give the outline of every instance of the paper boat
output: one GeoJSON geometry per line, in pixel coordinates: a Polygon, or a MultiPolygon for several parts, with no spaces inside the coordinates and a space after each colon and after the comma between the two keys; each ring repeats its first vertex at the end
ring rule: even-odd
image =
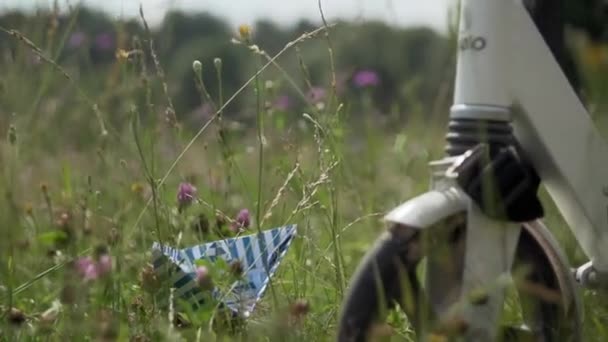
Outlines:
{"type": "Polygon", "coordinates": [[[296,225],[290,225],[263,231],[259,233],[216,241],[182,249],[177,249],[154,242],[152,255],[154,268],[161,279],[168,279],[174,289],[174,298],[178,298],[188,301],[195,308],[199,306],[204,302],[205,292],[196,283],[196,260],[204,259],[213,262],[220,258],[230,263],[239,260],[242,266],[243,274],[242,280],[236,281],[228,291],[213,290],[212,295],[235,313],[248,317],[254,309],[256,304],[264,294],[270,278],[273,276],[296,234],[296,225]]]}

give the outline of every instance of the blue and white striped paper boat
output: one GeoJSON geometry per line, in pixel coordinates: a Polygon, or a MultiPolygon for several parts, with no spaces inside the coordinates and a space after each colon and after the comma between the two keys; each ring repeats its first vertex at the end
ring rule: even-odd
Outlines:
{"type": "Polygon", "coordinates": [[[205,294],[196,283],[196,261],[202,259],[214,262],[217,258],[221,258],[228,262],[240,261],[244,271],[243,280],[235,282],[228,293],[222,293],[217,289],[213,291],[213,296],[221,300],[229,309],[246,317],[252,312],[256,304],[265,292],[269,279],[273,276],[296,234],[296,225],[290,225],[264,231],[259,234],[253,234],[211,242],[184,249],[176,249],[154,242],[152,255],[154,267],[158,275],[169,280],[171,285],[175,288],[174,297],[186,300],[195,307],[203,303],[205,294]]]}

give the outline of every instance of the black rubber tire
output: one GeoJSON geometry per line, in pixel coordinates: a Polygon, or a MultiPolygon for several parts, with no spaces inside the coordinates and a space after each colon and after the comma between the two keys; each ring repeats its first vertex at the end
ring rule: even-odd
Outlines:
{"type": "MultiPolygon", "coordinates": [[[[349,288],[344,300],[340,317],[337,338],[338,342],[360,342],[367,341],[374,324],[383,321],[382,308],[392,309],[397,303],[403,303],[402,308],[418,334],[423,323],[432,319],[429,307],[426,303],[416,273],[416,267],[425,256],[421,241],[421,230],[402,226],[397,226],[383,233],[360,263],[351,280],[349,288]],[[402,289],[407,289],[411,292],[406,295],[402,289]],[[407,278],[407,287],[402,285],[407,278]]],[[[577,312],[563,310],[564,306],[553,302],[547,302],[535,296],[535,313],[542,315],[542,322],[535,332],[530,334],[533,338],[523,340],[544,341],[556,341],[579,340],[579,317],[570,317],[577,312]]],[[[560,291],[556,274],[550,261],[533,237],[523,229],[518,244],[514,265],[525,263],[531,267],[532,271],[527,278],[529,282],[551,291],[560,291]]],[[[522,336],[517,337],[516,329],[505,329],[502,336],[504,340],[522,340],[522,336]]],[[[463,230],[465,225],[461,225],[453,230],[449,238],[456,240],[464,237],[463,230]]],[[[520,297],[530,299],[529,295],[520,291],[520,297]]],[[[437,224],[444,224],[449,218],[437,224]]]]}

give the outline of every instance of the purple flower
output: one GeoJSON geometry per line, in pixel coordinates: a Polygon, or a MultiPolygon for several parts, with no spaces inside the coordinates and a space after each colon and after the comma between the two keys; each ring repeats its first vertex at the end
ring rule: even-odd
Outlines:
{"type": "Polygon", "coordinates": [[[237,232],[244,228],[248,228],[250,226],[251,222],[250,213],[248,209],[242,209],[238,214],[235,220],[232,224],[230,229],[234,232],[237,232]]]}
{"type": "Polygon", "coordinates": [[[307,98],[314,104],[318,103],[324,100],[326,96],[326,91],[324,88],[318,87],[313,87],[308,91],[307,98]]]}
{"type": "Polygon", "coordinates": [[[86,40],[87,36],[84,32],[79,31],[71,34],[68,41],[68,46],[71,48],[78,48],[82,46],[86,40]]]}
{"type": "Polygon", "coordinates": [[[77,273],[81,276],[84,281],[90,281],[95,280],[111,272],[112,264],[111,257],[107,254],[102,254],[97,261],[90,257],[83,257],[77,260],[75,266],[77,273]]]}
{"type": "Polygon", "coordinates": [[[177,195],[177,199],[178,205],[181,210],[189,206],[197,196],[197,188],[190,183],[182,182],[179,186],[177,195]]]}
{"type": "Polygon", "coordinates": [[[275,101],[273,105],[275,109],[279,110],[280,111],[287,111],[291,106],[291,99],[289,96],[285,95],[280,95],[275,101]]]}
{"type": "Polygon", "coordinates": [[[91,257],[84,257],[76,260],[76,270],[81,277],[85,280],[92,280],[97,278],[97,271],[94,262],[91,257]]]}
{"type": "Polygon", "coordinates": [[[100,33],[102,34],[98,34],[95,38],[95,45],[98,49],[103,50],[109,50],[114,48],[114,38],[112,34],[108,33],[100,33]]]}
{"type": "Polygon", "coordinates": [[[372,87],[376,86],[380,83],[380,79],[378,75],[375,71],[371,70],[361,70],[354,75],[353,80],[354,85],[359,88],[372,87]]]}
{"type": "Polygon", "coordinates": [[[212,288],[213,284],[210,273],[207,267],[203,266],[198,266],[195,271],[196,277],[196,283],[201,287],[205,289],[209,289],[212,288]]]}

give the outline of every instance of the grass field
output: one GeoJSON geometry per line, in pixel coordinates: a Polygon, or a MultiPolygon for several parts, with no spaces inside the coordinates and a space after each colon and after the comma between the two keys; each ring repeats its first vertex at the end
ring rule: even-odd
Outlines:
{"type": "MultiPolygon", "coordinates": [[[[202,120],[186,124],[176,119],[171,89],[150,45],[142,44],[139,50],[119,50],[111,67],[85,79],[78,77],[78,68],[56,64],[54,55],[62,46],[43,48],[13,30],[0,35],[21,45],[19,56],[10,62],[0,62],[0,127],[4,136],[0,144],[0,254],[0,339],[17,341],[156,340],[328,341],[333,338],[341,301],[356,264],[383,229],[382,214],[402,201],[428,189],[427,163],[442,156],[447,112],[431,117],[412,112],[406,120],[344,105],[329,85],[323,99],[309,98],[305,71],[284,69],[269,56],[251,47],[251,58],[258,59],[260,68],[234,97],[248,97],[248,119],[232,119],[221,110],[234,94],[212,98],[206,91],[195,63],[192,83],[214,110],[202,120]],[[215,302],[193,313],[177,306],[170,310],[155,295],[158,283],[150,267],[152,242],[162,241],[181,248],[235,234],[229,228],[242,208],[251,211],[251,224],[244,233],[297,223],[298,235],[255,313],[235,336],[210,322],[219,320],[215,302]],[[308,103],[303,112],[273,108],[274,86],[286,83],[308,103]],[[178,200],[178,186],[185,181],[198,188],[193,201],[178,200]],[[83,272],[82,262],[93,262],[94,273],[83,272]],[[196,225],[202,218],[209,229],[203,233],[196,225]],[[111,267],[102,268],[109,259],[111,267]]],[[[585,292],[585,340],[602,341],[607,338],[608,304],[604,295],[585,292]]],[[[573,264],[584,262],[584,257],[548,199],[546,222],[562,242],[573,264]]],[[[397,341],[414,339],[405,318],[396,314],[390,319],[391,331],[384,337],[397,341]]],[[[323,28],[286,45],[287,52],[307,40],[326,41],[323,28]]],[[[212,281],[222,289],[231,279],[210,266],[212,281]]],[[[449,96],[438,91],[437,106],[441,111],[449,106],[449,96]]],[[[249,46],[247,29],[242,27],[239,38],[243,46],[249,46]]],[[[329,39],[326,58],[331,59],[331,43],[329,39]]],[[[219,68],[220,61],[201,68],[219,68]]],[[[364,94],[360,106],[369,105],[364,94]]],[[[602,128],[603,116],[596,119],[602,128]]]]}

